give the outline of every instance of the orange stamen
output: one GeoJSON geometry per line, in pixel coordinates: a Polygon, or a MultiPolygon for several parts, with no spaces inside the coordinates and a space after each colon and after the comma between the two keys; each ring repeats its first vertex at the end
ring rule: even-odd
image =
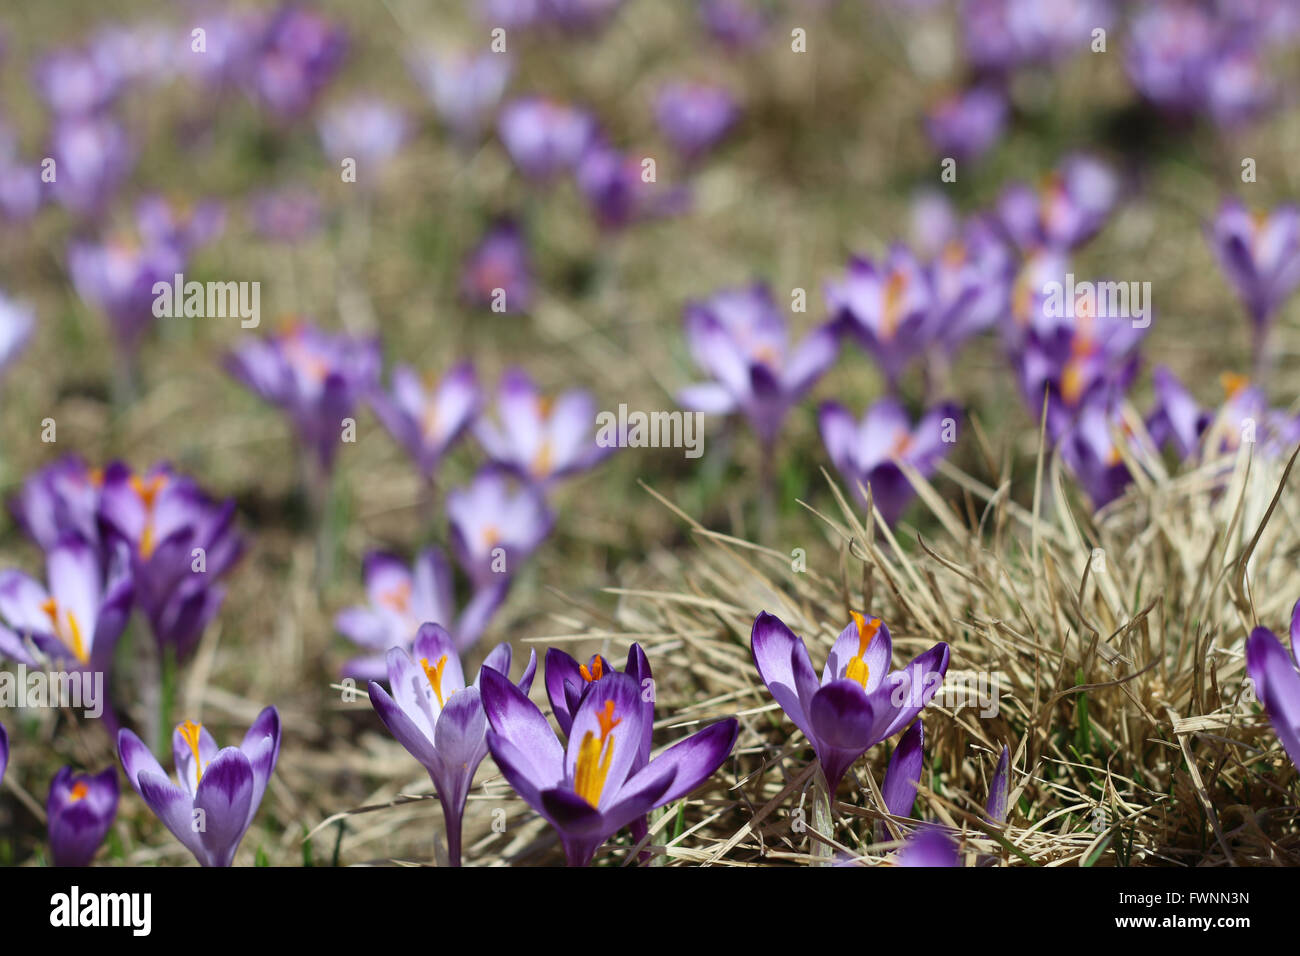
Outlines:
{"type": "Polygon", "coordinates": [[[879,618],[873,618],[868,621],[863,615],[855,611],[849,611],[857,627],[859,642],[857,654],[851,658],[846,667],[845,677],[861,684],[865,690],[870,674],[869,668],[864,659],[864,655],[882,625],[879,618]]]}
{"type": "Polygon", "coordinates": [[[430,665],[427,658],[421,658],[420,663],[437,697],[440,708],[445,704],[441,686],[443,673],[447,660],[447,655],[443,654],[434,665],[430,665]]]}
{"type": "Polygon", "coordinates": [[[74,802],[82,800],[87,796],[89,789],[87,784],[83,781],[78,780],[74,785],[70,793],[70,800],[74,802]]]}
{"type": "Polygon", "coordinates": [[[178,725],[177,729],[185,742],[189,747],[193,755],[196,777],[195,782],[196,788],[202,778],[202,763],[200,755],[200,734],[202,726],[187,719],[183,724],[178,725]]]}
{"type": "Polygon", "coordinates": [[[598,807],[603,788],[612,759],[615,741],[610,736],[614,727],[621,723],[621,718],[614,718],[614,701],[606,700],[603,711],[596,713],[600,729],[599,739],[591,730],[586,731],[581,742],[575,768],[574,791],[592,807],[598,807]]]}
{"type": "Polygon", "coordinates": [[[586,665],[580,665],[579,670],[585,682],[590,683],[601,679],[603,672],[603,659],[598,655],[593,658],[590,671],[586,665]]]}

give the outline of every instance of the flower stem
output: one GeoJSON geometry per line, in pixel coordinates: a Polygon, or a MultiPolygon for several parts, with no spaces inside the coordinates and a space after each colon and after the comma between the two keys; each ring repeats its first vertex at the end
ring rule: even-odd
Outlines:
{"type": "MultiPolygon", "coordinates": [[[[829,839],[833,836],[834,826],[831,810],[832,796],[823,770],[819,764],[814,773],[812,796],[812,815],[811,826],[819,834],[829,839]]],[[[824,866],[829,865],[834,850],[829,843],[810,836],[812,842],[811,853],[815,860],[813,865],[824,866]]]]}

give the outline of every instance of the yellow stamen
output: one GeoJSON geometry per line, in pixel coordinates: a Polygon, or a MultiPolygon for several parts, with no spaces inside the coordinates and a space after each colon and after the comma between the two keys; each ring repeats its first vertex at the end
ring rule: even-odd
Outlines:
{"type": "Polygon", "coordinates": [[[584,733],[576,763],[574,791],[592,807],[598,807],[605,780],[611,763],[615,742],[610,736],[614,727],[621,723],[621,718],[613,718],[614,701],[606,700],[603,711],[597,713],[600,732],[599,739],[591,730],[584,733]]]}
{"type": "Polygon", "coordinates": [[[68,644],[79,661],[84,664],[88,662],[89,657],[85,645],[79,622],[70,609],[65,612],[66,628],[61,626],[59,618],[59,608],[55,598],[49,597],[42,603],[41,608],[50,619],[55,631],[55,635],[68,644]]]}
{"type": "Polygon", "coordinates": [[[873,618],[868,621],[863,615],[855,611],[849,611],[858,630],[859,644],[857,654],[851,658],[846,667],[845,677],[862,685],[865,691],[870,674],[869,668],[864,659],[864,655],[881,626],[881,621],[877,618],[873,618]]]}
{"type": "Polygon", "coordinates": [[[445,705],[441,686],[444,669],[447,661],[447,655],[443,654],[434,665],[430,665],[427,658],[421,658],[420,663],[437,697],[440,707],[445,705]]]}
{"type": "Polygon", "coordinates": [[[1231,399],[1235,397],[1244,389],[1249,386],[1251,380],[1247,376],[1236,373],[1228,372],[1223,372],[1220,377],[1221,384],[1227,398],[1231,399]]]}
{"type": "Polygon", "coordinates": [[[160,474],[154,476],[146,482],[138,476],[133,475],[130,480],[130,486],[140,500],[145,510],[145,522],[141,533],[139,547],[141,556],[147,559],[152,555],[155,545],[153,522],[153,509],[158,495],[166,484],[166,476],[160,474]]]}
{"type": "Polygon", "coordinates": [[[553,466],[553,457],[550,439],[545,439],[534,457],[530,467],[532,475],[536,478],[543,478],[549,475],[553,466]]]}
{"type": "Polygon", "coordinates": [[[908,279],[906,274],[897,270],[890,272],[886,287],[881,325],[881,332],[884,338],[892,339],[900,323],[903,297],[908,285],[908,279]]]}
{"type": "Polygon", "coordinates": [[[79,801],[87,796],[89,788],[87,784],[83,781],[77,781],[72,788],[69,799],[73,802],[79,801]]]}
{"type": "Polygon", "coordinates": [[[579,670],[585,682],[590,683],[601,679],[603,672],[603,659],[598,655],[593,658],[590,671],[586,665],[580,665],[579,670]]]}
{"type": "Polygon", "coordinates": [[[200,733],[203,725],[187,720],[176,728],[192,752],[195,769],[195,782],[196,788],[201,780],[202,772],[202,763],[200,755],[200,733]]]}

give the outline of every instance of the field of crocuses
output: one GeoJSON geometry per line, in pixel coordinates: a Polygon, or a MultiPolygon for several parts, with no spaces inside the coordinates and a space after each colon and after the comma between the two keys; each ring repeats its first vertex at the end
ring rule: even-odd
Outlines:
{"type": "Polygon", "coordinates": [[[3,866],[1223,867],[1300,865],[1300,502],[1291,468],[1300,444],[1300,166],[1300,5],[1287,0],[153,0],[12,0],[0,15],[0,857],[3,866]]]}

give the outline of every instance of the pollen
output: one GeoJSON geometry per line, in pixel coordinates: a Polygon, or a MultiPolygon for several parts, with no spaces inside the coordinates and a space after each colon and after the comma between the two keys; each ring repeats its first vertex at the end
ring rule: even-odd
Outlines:
{"type": "Polygon", "coordinates": [[[845,677],[862,685],[865,691],[870,675],[869,667],[864,660],[864,656],[872,641],[881,627],[881,621],[877,618],[867,619],[857,611],[849,611],[856,625],[859,639],[858,651],[856,655],[852,657],[846,666],[845,677]]]}
{"type": "Polygon", "coordinates": [[[73,786],[70,793],[70,800],[74,802],[80,801],[86,797],[89,791],[88,785],[83,781],[78,780],[73,786]]]}
{"type": "Polygon", "coordinates": [[[614,701],[606,700],[603,710],[597,713],[600,733],[598,738],[594,732],[589,730],[584,733],[580,746],[575,769],[574,792],[592,807],[598,807],[614,750],[615,741],[611,736],[614,727],[621,723],[621,718],[614,718],[614,701]]]}
{"type": "Polygon", "coordinates": [[[590,683],[600,680],[603,675],[603,660],[599,655],[595,655],[592,660],[590,670],[587,665],[579,665],[579,671],[585,682],[590,683]]]}
{"type": "Polygon", "coordinates": [[[88,662],[89,658],[79,621],[71,610],[65,610],[62,623],[60,620],[59,607],[55,598],[49,597],[41,604],[41,608],[50,619],[56,636],[70,648],[78,660],[84,664],[88,662]]]}
{"type": "Polygon", "coordinates": [[[441,708],[445,703],[441,686],[444,671],[447,660],[447,655],[443,654],[433,666],[429,664],[428,658],[421,658],[420,663],[423,670],[432,687],[441,708]]]}

